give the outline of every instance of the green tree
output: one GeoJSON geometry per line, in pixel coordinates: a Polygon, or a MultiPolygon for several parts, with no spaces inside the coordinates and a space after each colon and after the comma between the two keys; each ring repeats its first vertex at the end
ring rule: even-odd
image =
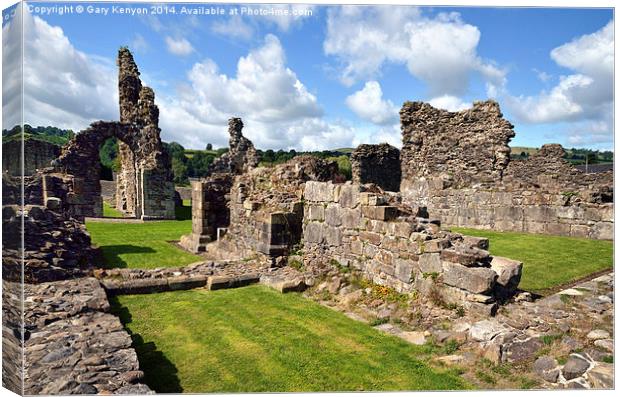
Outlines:
{"type": "Polygon", "coordinates": [[[189,184],[188,175],[188,168],[187,164],[176,157],[172,157],[171,163],[173,174],[173,179],[175,184],[189,184]]]}
{"type": "Polygon", "coordinates": [[[209,142],[206,146],[206,150],[208,151],[212,151],[213,149],[213,145],[210,143],[209,142]]]}
{"type": "Polygon", "coordinates": [[[195,153],[193,157],[188,161],[188,173],[190,177],[200,178],[206,176],[210,165],[214,160],[214,156],[201,151],[195,153]]]}

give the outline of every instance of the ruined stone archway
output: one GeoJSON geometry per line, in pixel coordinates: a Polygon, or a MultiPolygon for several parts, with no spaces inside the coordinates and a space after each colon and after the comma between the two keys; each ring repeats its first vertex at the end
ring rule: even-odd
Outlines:
{"type": "Polygon", "coordinates": [[[55,171],[73,176],[73,191],[70,205],[80,206],[79,215],[99,217],[103,215],[101,188],[99,181],[101,166],[99,160],[99,149],[108,138],[115,137],[119,142],[119,154],[121,169],[117,176],[116,205],[118,209],[130,216],[141,219],[175,219],[174,198],[174,187],[170,161],[163,147],[158,126],[159,110],[155,103],[155,96],[152,89],[142,85],[137,66],[130,51],[124,47],[119,50],[117,63],[119,68],[119,96],[120,122],[95,122],[87,129],[77,134],[64,148],[60,156],[54,163],[55,171]]]}
{"type": "Polygon", "coordinates": [[[134,124],[125,124],[117,122],[95,122],[87,129],[81,132],[65,146],[61,155],[55,162],[56,171],[72,175],[74,179],[74,202],[82,207],[81,213],[85,216],[101,217],[103,213],[102,208],[101,187],[99,182],[101,166],[99,159],[99,149],[108,138],[115,137],[122,142],[130,156],[126,156],[133,162],[123,164],[124,176],[118,179],[117,191],[124,190],[123,200],[128,204],[124,211],[129,215],[142,219],[163,219],[174,218],[174,186],[171,180],[169,160],[165,152],[161,151],[161,141],[158,148],[149,145],[148,132],[134,124]],[[133,176],[134,180],[128,180],[127,175],[133,176]]]}

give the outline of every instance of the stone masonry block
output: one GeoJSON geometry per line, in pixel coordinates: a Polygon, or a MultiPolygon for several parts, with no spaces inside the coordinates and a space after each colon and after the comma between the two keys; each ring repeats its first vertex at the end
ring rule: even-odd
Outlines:
{"type": "Polygon", "coordinates": [[[339,203],[342,208],[353,208],[357,207],[360,201],[360,185],[346,184],[341,186],[340,187],[339,203]]]}
{"type": "Polygon", "coordinates": [[[425,253],[420,255],[419,262],[420,271],[423,273],[441,273],[443,270],[442,262],[440,258],[440,253],[425,253]]]}
{"type": "Polygon", "coordinates": [[[304,192],[304,196],[307,201],[316,202],[332,202],[334,198],[334,185],[330,182],[324,182],[308,181],[305,185],[304,192]]]}
{"type": "Polygon", "coordinates": [[[343,208],[345,209],[341,209],[342,223],[343,227],[351,229],[355,229],[360,228],[361,214],[360,209],[349,209],[343,208]]]}
{"type": "Polygon", "coordinates": [[[491,262],[491,269],[496,272],[498,276],[496,282],[500,285],[511,290],[516,290],[521,278],[523,263],[519,261],[497,256],[494,256],[491,262]]]}
{"type": "Polygon", "coordinates": [[[410,283],[413,281],[413,277],[415,266],[415,262],[411,260],[399,259],[394,259],[395,271],[395,276],[401,281],[405,283],[410,283]]]}
{"type": "Polygon", "coordinates": [[[323,228],[323,224],[316,222],[311,222],[306,225],[304,235],[305,241],[308,243],[319,244],[324,241],[323,228]]]}
{"type": "Polygon", "coordinates": [[[496,279],[498,276],[496,272],[490,268],[474,267],[467,267],[457,263],[443,262],[443,272],[442,279],[443,283],[477,294],[482,294],[492,290],[496,279]]]}
{"type": "Polygon", "coordinates": [[[386,221],[394,219],[398,216],[398,208],[391,206],[362,206],[362,214],[366,217],[370,219],[386,221]]]}
{"type": "Polygon", "coordinates": [[[341,213],[341,208],[336,204],[329,204],[325,210],[325,221],[328,225],[333,226],[339,226],[342,224],[341,213]]]}
{"type": "Polygon", "coordinates": [[[308,219],[312,221],[321,221],[321,222],[325,220],[325,208],[323,204],[311,204],[307,206],[308,212],[308,219]]]}

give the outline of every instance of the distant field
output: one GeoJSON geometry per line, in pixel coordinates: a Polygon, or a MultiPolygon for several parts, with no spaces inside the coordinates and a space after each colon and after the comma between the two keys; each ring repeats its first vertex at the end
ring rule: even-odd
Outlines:
{"type": "Polygon", "coordinates": [[[518,156],[522,153],[524,152],[530,156],[534,155],[534,154],[538,153],[539,149],[539,148],[526,147],[514,146],[516,147],[511,147],[511,155],[518,156]]]}
{"type": "Polygon", "coordinates": [[[196,153],[201,152],[206,154],[207,155],[212,155],[217,157],[218,155],[217,151],[213,150],[205,150],[189,149],[185,149],[185,156],[189,159],[191,159],[196,153]]]}
{"type": "Polygon", "coordinates": [[[599,271],[613,268],[613,242],[580,238],[510,232],[499,232],[475,229],[457,228],[451,228],[453,231],[467,235],[489,238],[490,254],[515,259],[524,262],[522,279],[520,285],[520,289],[544,294],[545,290],[579,279],[599,271]]]}

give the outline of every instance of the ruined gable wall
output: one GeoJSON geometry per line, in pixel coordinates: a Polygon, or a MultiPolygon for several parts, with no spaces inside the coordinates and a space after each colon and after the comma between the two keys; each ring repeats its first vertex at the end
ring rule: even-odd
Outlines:
{"type": "Polygon", "coordinates": [[[151,88],[143,86],[139,77],[140,73],[130,51],[125,48],[121,48],[118,55],[119,79],[119,97],[120,119],[121,123],[135,125],[139,127],[130,139],[119,142],[119,157],[121,165],[121,169],[117,176],[116,207],[120,210],[142,219],[174,219],[174,186],[172,179],[170,160],[164,151],[160,136],[160,130],[158,126],[159,110],[155,103],[155,95],[151,88]],[[139,144],[132,144],[134,140],[139,144]]]}
{"type": "Polygon", "coordinates": [[[450,112],[434,108],[430,105],[422,102],[406,102],[400,112],[403,147],[401,151],[402,182],[401,190],[407,190],[418,178],[446,174],[452,177],[456,187],[467,186],[478,183],[494,184],[500,181],[509,161],[510,151],[508,144],[514,135],[513,126],[504,119],[497,103],[493,101],[475,102],[472,108],[459,112],[450,112]]]}
{"type": "Polygon", "coordinates": [[[472,109],[455,113],[434,109],[429,104],[405,103],[401,111],[403,142],[401,157],[403,179],[401,190],[405,203],[427,206],[430,216],[441,220],[444,225],[508,231],[515,231],[605,239],[613,239],[613,174],[584,174],[562,159],[564,152],[560,145],[544,145],[538,154],[524,161],[510,161],[505,152],[510,138],[514,135],[511,124],[503,119],[496,102],[475,103],[472,109]]]}
{"type": "Polygon", "coordinates": [[[232,117],[228,121],[229,147],[229,151],[216,159],[209,168],[209,174],[216,173],[229,173],[237,175],[247,172],[258,165],[259,161],[259,157],[252,142],[241,133],[244,125],[241,119],[232,117]]]}

